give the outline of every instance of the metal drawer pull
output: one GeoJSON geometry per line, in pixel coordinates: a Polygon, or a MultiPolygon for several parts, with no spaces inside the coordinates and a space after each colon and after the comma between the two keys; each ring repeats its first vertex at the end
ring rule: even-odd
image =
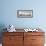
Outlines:
{"type": "Polygon", "coordinates": [[[35,40],[37,39],[33,39],[31,40],[35,40]]]}

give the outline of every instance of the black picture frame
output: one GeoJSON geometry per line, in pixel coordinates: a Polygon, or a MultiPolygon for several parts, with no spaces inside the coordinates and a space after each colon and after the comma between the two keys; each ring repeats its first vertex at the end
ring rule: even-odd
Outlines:
{"type": "Polygon", "coordinates": [[[17,10],[17,17],[20,18],[32,18],[33,16],[33,10],[17,10]]]}

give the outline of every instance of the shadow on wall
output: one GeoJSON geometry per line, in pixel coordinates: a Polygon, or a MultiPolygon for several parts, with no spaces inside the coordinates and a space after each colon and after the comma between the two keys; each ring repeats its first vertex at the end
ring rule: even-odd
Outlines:
{"type": "Polygon", "coordinates": [[[0,43],[2,43],[2,35],[3,37],[2,32],[3,32],[7,31],[2,29],[6,28],[4,24],[0,24],[0,43]]]}

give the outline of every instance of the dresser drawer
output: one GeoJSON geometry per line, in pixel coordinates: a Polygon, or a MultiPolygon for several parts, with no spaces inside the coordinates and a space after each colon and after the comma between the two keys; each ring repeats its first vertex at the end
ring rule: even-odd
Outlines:
{"type": "Polygon", "coordinates": [[[44,46],[44,44],[32,44],[32,46],[44,46]]]}
{"type": "Polygon", "coordinates": [[[10,37],[9,35],[9,37],[5,37],[3,40],[3,46],[23,46],[23,37],[19,36],[10,37]]]}
{"type": "Polygon", "coordinates": [[[23,46],[23,43],[22,42],[18,44],[17,42],[17,44],[15,43],[9,44],[11,43],[5,44],[7,43],[4,44],[3,42],[2,46],[23,46]]]}
{"type": "Polygon", "coordinates": [[[8,36],[23,36],[23,32],[4,32],[3,35],[8,36]]]}
{"type": "Polygon", "coordinates": [[[40,35],[44,36],[46,34],[43,32],[26,32],[25,31],[24,36],[32,36],[30,35],[35,36],[42,36],[40,35]]]}
{"type": "Polygon", "coordinates": [[[32,36],[32,43],[35,44],[43,44],[44,42],[44,36],[32,36]]]}
{"type": "Polygon", "coordinates": [[[19,42],[23,41],[23,36],[4,36],[3,39],[3,43],[7,43],[5,44],[12,43],[19,42]]]}

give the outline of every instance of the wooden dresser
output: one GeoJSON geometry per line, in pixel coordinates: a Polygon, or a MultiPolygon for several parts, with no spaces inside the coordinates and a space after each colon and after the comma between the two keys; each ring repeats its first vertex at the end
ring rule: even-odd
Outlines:
{"type": "Polygon", "coordinates": [[[2,45],[5,46],[44,46],[44,40],[45,42],[44,38],[45,39],[44,35],[45,37],[44,33],[45,34],[44,32],[3,32],[3,40],[2,45]]]}

